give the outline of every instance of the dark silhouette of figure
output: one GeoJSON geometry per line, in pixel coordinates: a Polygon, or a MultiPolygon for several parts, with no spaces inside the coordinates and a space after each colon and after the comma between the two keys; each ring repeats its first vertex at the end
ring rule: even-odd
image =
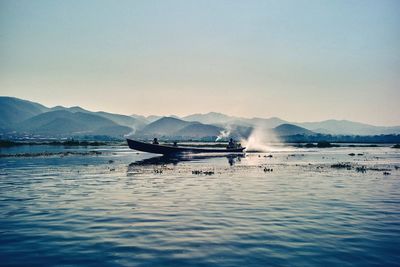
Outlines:
{"type": "Polygon", "coordinates": [[[235,147],[235,143],[231,137],[228,144],[228,148],[230,148],[230,149],[235,147]]]}
{"type": "Polygon", "coordinates": [[[153,140],[153,144],[158,145],[159,143],[157,138],[154,138],[153,140]]]}
{"type": "Polygon", "coordinates": [[[177,141],[174,141],[173,144],[174,147],[177,147],[177,141]]]}

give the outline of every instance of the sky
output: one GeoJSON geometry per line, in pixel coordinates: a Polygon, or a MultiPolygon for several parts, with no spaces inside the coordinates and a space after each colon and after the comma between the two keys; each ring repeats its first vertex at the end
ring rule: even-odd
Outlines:
{"type": "Polygon", "coordinates": [[[400,125],[400,1],[374,0],[263,1],[165,1],[37,0],[0,0],[0,95],[13,96],[41,103],[47,106],[80,106],[93,111],[101,110],[124,114],[184,115],[214,111],[242,117],[279,117],[286,120],[299,122],[332,119],[345,119],[378,125],[400,125]]]}

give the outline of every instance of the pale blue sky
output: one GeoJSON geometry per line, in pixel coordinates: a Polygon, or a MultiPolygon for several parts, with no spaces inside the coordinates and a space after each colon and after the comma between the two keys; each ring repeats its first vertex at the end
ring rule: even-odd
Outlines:
{"type": "Polygon", "coordinates": [[[250,117],[256,116],[263,117],[277,116],[290,121],[312,121],[328,119],[346,119],[382,125],[400,125],[400,1],[349,1],[150,1],[37,1],[1,0],[0,5],[0,95],[9,95],[40,102],[48,106],[61,105],[70,106],[77,105],[93,110],[101,110],[126,114],[169,114],[186,115],[191,113],[215,111],[235,115],[250,117]]]}

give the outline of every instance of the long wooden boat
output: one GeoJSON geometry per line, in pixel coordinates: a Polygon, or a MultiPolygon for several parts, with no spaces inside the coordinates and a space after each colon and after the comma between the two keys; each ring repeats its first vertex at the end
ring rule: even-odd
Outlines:
{"type": "Polygon", "coordinates": [[[140,151],[145,152],[158,154],[169,155],[173,154],[194,153],[238,153],[242,152],[246,147],[230,148],[206,148],[186,147],[161,144],[154,144],[138,141],[127,139],[127,141],[129,148],[140,151]]]}

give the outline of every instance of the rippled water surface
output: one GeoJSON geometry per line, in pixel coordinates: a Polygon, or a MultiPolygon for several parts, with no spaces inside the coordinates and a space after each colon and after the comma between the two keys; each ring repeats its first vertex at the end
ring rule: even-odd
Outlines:
{"type": "MultiPolygon", "coordinates": [[[[49,266],[55,265],[112,266],[395,266],[400,264],[400,150],[388,148],[281,149],[265,154],[248,154],[244,157],[217,157],[209,155],[171,159],[135,152],[119,147],[100,147],[101,155],[78,155],[35,157],[0,157],[0,265],[49,266]],[[350,168],[331,168],[332,164],[349,161],[350,168]]],[[[10,152],[3,149],[2,154],[18,153],[15,149],[10,152]]],[[[18,148],[26,153],[30,148],[18,148]]]]}

